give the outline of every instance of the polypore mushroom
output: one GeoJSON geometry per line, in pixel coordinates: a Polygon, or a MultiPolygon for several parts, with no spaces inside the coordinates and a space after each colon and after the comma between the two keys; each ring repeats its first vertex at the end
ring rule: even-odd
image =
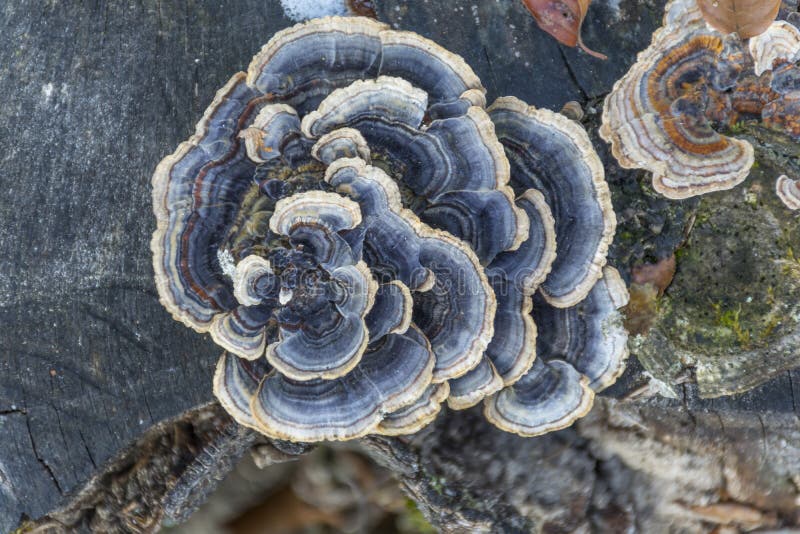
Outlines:
{"type": "Polygon", "coordinates": [[[776,192],[781,200],[789,209],[794,210],[800,209],[800,182],[797,180],[793,180],[785,175],[781,175],[776,182],[776,192]]]}
{"type": "Polygon", "coordinates": [[[399,410],[386,415],[377,428],[377,432],[384,435],[401,435],[414,433],[433,421],[440,411],[444,400],[448,397],[450,389],[447,381],[436,384],[431,384],[421,396],[411,404],[399,410]]]}
{"type": "Polygon", "coordinates": [[[511,185],[519,196],[532,187],[541,192],[552,213],[555,224],[556,252],[551,271],[541,283],[541,291],[545,299],[552,305],[560,307],[572,306],[583,299],[601,276],[608,248],[613,239],[616,221],[602,164],[592,146],[587,133],[581,126],[558,113],[532,107],[513,97],[504,97],[496,100],[488,110],[511,165],[511,185]]]}
{"type": "Polygon", "coordinates": [[[584,301],[570,308],[557,308],[550,306],[541,298],[535,299],[534,316],[540,327],[537,349],[539,356],[531,370],[517,382],[487,400],[484,411],[487,418],[500,428],[525,436],[534,436],[569,426],[574,420],[588,412],[595,393],[611,385],[622,372],[627,354],[627,332],[623,326],[619,308],[627,304],[628,294],[624,283],[615,269],[606,267],[602,278],[593,288],[584,301]]]}
{"type": "Polygon", "coordinates": [[[800,50],[800,33],[792,24],[776,21],[762,34],[743,42],[737,34],[724,35],[706,24],[694,0],[674,0],[667,5],[663,27],[654,33],[651,45],[638,56],[636,63],[624,77],[617,82],[605,101],[600,135],[612,145],[612,152],[622,167],[646,169],[651,172],[654,189],[668,198],[679,199],[732,188],[746,178],[754,161],[753,147],[746,141],[733,138],[719,132],[743,119],[761,120],[764,126],[800,139],[800,73],[793,64],[800,50]]]}
{"type": "Polygon", "coordinates": [[[529,237],[517,250],[502,253],[495,258],[486,270],[497,299],[497,309],[494,322],[495,332],[480,365],[465,375],[452,381],[448,403],[451,408],[462,409],[476,404],[485,397],[498,391],[505,385],[513,384],[530,369],[536,356],[536,326],[531,315],[532,303],[531,296],[550,271],[555,255],[555,222],[542,194],[538,190],[530,189],[517,199],[517,205],[527,213],[530,221],[529,237]]]}
{"type": "MultiPolygon", "coordinates": [[[[484,89],[464,60],[416,34],[392,30],[371,19],[335,17],[315,20],[279,32],[254,58],[247,73],[238,73],[218,93],[191,138],[163,160],[153,176],[153,203],[158,225],[151,242],[159,299],[178,321],[210,336],[224,351],[214,376],[214,392],[224,407],[240,423],[273,438],[304,441],[352,439],[370,433],[393,435],[416,431],[433,420],[446,398],[452,407],[467,407],[523,379],[534,383],[543,373],[537,361],[535,316],[554,305],[567,312],[584,299],[591,310],[607,251],[615,224],[600,163],[583,129],[564,117],[504,98],[485,111],[484,89]],[[540,284],[543,310],[531,310],[540,284]]],[[[559,356],[572,374],[597,382],[598,369],[610,368],[620,337],[614,328],[585,340],[596,348],[597,359],[581,351],[555,355],[544,345],[544,362],[559,356]]],[[[582,414],[590,399],[579,404],[557,394],[541,401],[553,403],[566,421],[582,414]]],[[[574,347],[584,347],[576,332],[565,332],[574,347]]]]}
{"type": "Polygon", "coordinates": [[[766,71],[772,70],[776,60],[787,60],[793,63],[800,50],[800,31],[793,25],[785,21],[776,21],[769,26],[767,30],[749,40],[749,50],[754,62],[755,74],[759,76],[766,71]]]}
{"type": "Polygon", "coordinates": [[[488,108],[497,134],[511,164],[511,183],[518,196],[517,205],[527,213],[530,221],[529,238],[516,250],[499,254],[486,268],[498,301],[494,338],[486,350],[486,361],[465,376],[452,381],[448,404],[455,409],[473,405],[486,393],[493,394],[503,387],[512,385],[532,367],[537,353],[536,324],[530,313],[534,306],[532,296],[538,290],[544,300],[554,307],[569,307],[583,300],[601,276],[608,248],[613,238],[616,222],[602,166],[585,131],[578,125],[560,114],[534,108],[513,97],[502,97],[488,108]]]}
{"type": "Polygon", "coordinates": [[[617,82],[605,101],[600,135],[612,145],[612,153],[624,168],[644,168],[652,173],[654,189],[668,198],[679,199],[709,192],[732,188],[746,178],[753,163],[753,150],[749,143],[721,135],[712,128],[712,120],[706,116],[706,109],[729,108],[724,91],[731,88],[741,68],[742,46],[734,34],[726,37],[706,26],[701,17],[691,16],[697,8],[678,14],[676,10],[686,10],[686,2],[668,5],[664,27],[655,32],[650,47],[638,55],[636,63],[624,77],[617,82]]]}

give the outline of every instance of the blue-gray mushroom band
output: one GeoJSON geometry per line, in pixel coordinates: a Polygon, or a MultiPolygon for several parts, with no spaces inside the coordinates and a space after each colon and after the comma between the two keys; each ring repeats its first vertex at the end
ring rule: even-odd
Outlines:
{"type": "Polygon", "coordinates": [[[612,384],[625,365],[627,336],[618,310],[627,303],[627,291],[617,272],[605,264],[616,223],[602,166],[582,126],[560,115],[505,96],[488,107],[480,80],[463,59],[415,33],[394,30],[369,18],[316,18],[276,34],[254,58],[247,72],[235,74],[216,96],[191,137],[160,163],[153,177],[153,206],[158,224],[151,243],[159,299],[175,319],[201,333],[208,333],[223,351],[212,384],[218,400],[239,423],[274,438],[296,441],[347,440],[374,433],[393,435],[413,433],[434,420],[444,403],[456,410],[482,403],[488,420],[505,430],[529,437],[567,426],[590,409],[594,393],[612,384]]]}

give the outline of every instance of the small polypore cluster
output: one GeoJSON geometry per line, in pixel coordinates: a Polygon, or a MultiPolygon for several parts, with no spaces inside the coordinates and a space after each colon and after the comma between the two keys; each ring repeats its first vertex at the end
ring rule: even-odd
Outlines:
{"type": "Polygon", "coordinates": [[[667,5],[663,27],[654,33],[651,45],[638,56],[636,63],[624,77],[617,82],[605,101],[601,136],[612,145],[612,153],[624,168],[641,168],[652,172],[654,189],[668,198],[679,199],[734,187],[746,178],[754,161],[753,148],[748,142],[723,134],[740,121],[755,120],[768,127],[800,140],[800,70],[795,63],[800,52],[800,31],[786,21],[776,21],[761,35],[743,41],[737,34],[724,35],[706,24],[695,0],[673,0],[667,5]]]}
{"type": "Polygon", "coordinates": [[[561,115],[528,106],[515,98],[502,98],[486,109],[482,83],[462,59],[423,37],[362,18],[323,18],[281,31],[255,56],[247,73],[237,73],[218,93],[191,138],[160,163],[153,177],[153,203],[158,225],[152,240],[156,281],[162,304],[181,322],[212,337],[224,350],[214,377],[214,394],[237,421],[270,437],[297,441],[344,440],[375,432],[390,435],[414,432],[434,419],[444,401],[457,410],[485,401],[485,415],[500,428],[530,436],[566,426],[589,410],[595,392],[611,384],[623,369],[627,337],[618,313],[628,294],[617,272],[604,264],[616,223],[601,165],[583,128],[561,115]]]}
{"type": "Polygon", "coordinates": [[[792,210],[800,210],[800,180],[792,180],[785,175],[781,175],[776,182],[776,193],[785,205],[792,210]]]}

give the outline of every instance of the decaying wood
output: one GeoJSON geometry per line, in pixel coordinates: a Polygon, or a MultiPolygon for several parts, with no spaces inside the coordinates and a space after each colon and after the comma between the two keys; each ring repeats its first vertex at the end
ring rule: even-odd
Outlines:
{"type": "MultiPolygon", "coordinates": [[[[682,401],[652,399],[629,402],[602,398],[594,411],[573,428],[534,439],[518,438],[483,423],[478,410],[450,414],[411,439],[368,437],[359,444],[375,459],[393,471],[429,520],[444,532],[666,532],[671,528],[686,532],[706,532],[716,524],[745,529],[800,526],[798,507],[800,477],[800,426],[795,414],[754,414],[746,410],[696,408],[691,388],[682,401]]],[[[37,532],[112,531],[149,532],[152,521],[175,522],[202,499],[184,498],[190,488],[209,486],[232,466],[224,459],[237,458],[253,440],[251,432],[233,432],[220,408],[211,405],[155,428],[81,492],[70,505],[27,527],[37,532]],[[203,444],[196,440],[190,449],[169,436],[185,436],[185,425],[193,425],[195,437],[215,427],[203,444]],[[174,494],[181,493],[182,511],[176,511],[174,494]]],[[[281,461],[295,458],[309,449],[278,442],[267,446],[281,451],[281,461]]]]}
{"type": "Polygon", "coordinates": [[[261,469],[275,463],[290,461],[311,449],[307,446],[263,439],[255,433],[236,424],[217,403],[209,403],[154,426],[111,461],[64,506],[33,522],[23,524],[21,530],[27,532],[152,532],[162,525],[182,523],[200,505],[249,450],[259,455],[261,469]]]}
{"type": "MultiPolygon", "coordinates": [[[[189,135],[214,93],[274,32],[289,25],[277,1],[175,3],[144,0],[130,4],[12,2],[0,7],[0,89],[6,97],[0,109],[0,151],[3,155],[0,250],[0,437],[0,532],[12,531],[29,518],[42,518],[39,527],[139,531],[185,518],[252,443],[253,435],[235,427],[211,400],[211,376],[218,352],[212,341],[174,322],[159,305],[153,284],[148,245],[154,222],[150,209],[149,178],[156,163],[189,135]]],[[[524,439],[495,430],[475,410],[441,416],[435,425],[411,439],[368,438],[362,446],[393,470],[429,519],[445,531],[660,532],[670,523],[690,532],[707,532],[719,525],[739,529],[797,526],[800,443],[794,385],[800,378],[795,370],[777,372],[764,384],[738,396],[700,400],[692,366],[678,362],[668,384],[648,376],[632,357],[629,370],[610,395],[638,401],[603,400],[587,418],[571,429],[534,439],[524,439]],[[677,399],[660,399],[665,386],[677,399]]],[[[620,226],[610,260],[628,276],[632,267],[669,257],[693,232],[703,208],[699,200],[671,202],[651,193],[646,176],[620,169],[596,134],[599,104],[614,82],[625,73],[660,21],[664,0],[592,2],[582,32],[591,44],[613,37],[609,61],[602,65],[578,51],[563,48],[537,27],[520,2],[383,0],[375,4],[379,19],[427,36],[465,57],[486,85],[489,99],[508,94],[557,111],[569,100],[580,102],[586,124],[606,167],[620,226]]],[[[306,449],[259,441],[262,461],[287,460],[306,449]]]]}

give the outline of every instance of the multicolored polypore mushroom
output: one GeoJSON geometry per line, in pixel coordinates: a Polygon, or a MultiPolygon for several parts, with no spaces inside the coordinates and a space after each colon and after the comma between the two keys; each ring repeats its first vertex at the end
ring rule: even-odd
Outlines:
{"type": "Polygon", "coordinates": [[[755,75],[759,76],[768,70],[772,70],[776,62],[786,61],[794,63],[800,51],[800,31],[793,25],[785,21],[776,21],[767,28],[767,30],[749,40],[749,52],[753,59],[755,75]]]}
{"type": "Polygon", "coordinates": [[[650,47],[639,54],[636,63],[626,75],[617,82],[605,101],[601,136],[612,145],[612,152],[622,167],[629,168],[642,168],[652,172],[654,189],[668,198],[678,199],[733,187],[746,178],[753,163],[753,149],[749,143],[719,134],[712,126],[713,118],[706,115],[708,109],[725,115],[730,108],[729,97],[724,93],[733,86],[742,67],[742,44],[735,35],[724,36],[706,25],[695,3],[682,1],[668,4],[664,26],[655,32],[650,47]]]}
{"type": "Polygon", "coordinates": [[[373,433],[393,435],[415,432],[434,419],[444,401],[458,409],[486,400],[487,416],[499,427],[528,436],[546,432],[584,414],[594,392],[610,384],[622,368],[626,335],[620,328],[618,307],[625,302],[614,270],[604,265],[616,223],[600,163],[584,130],[564,117],[506,97],[485,110],[485,89],[464,60],[416,34],[393,30],[371,19],[334,17],[310,21],[278,33],[253,60],[247,73],[237,73],[217,94],[191,138],[160,163],[153,177],[153,204],[158,224],[151,243],[159,299],[173,317],[199,332],[207,332],[224,351],[214,377],[214,393],[236,421],[274,438],[296,441],[345,440],[373,433]],[[537,341],[536,320],[549,324],[537,341]]]}
{"type": "Polygon", "coordinates": [[[628,334],[622,323],[622,317],[618,310],[629,302],[627,288],[615,269],[606,266],[603,278],[594,286],[585,300],[573,307],[562,309],[549,306],[541,295],[534,299],[534,318],[540,330],[537,346],[538,358],[529,372],[518,381],[488,400],[485,409],[485,416],[499,428],[523,435],[534,435],[563,428],[590,411],[595,391],[600,391],[613,384],[623,371],[628,352],[627,343],[628,334]]]}
{"type": "Polygon", "coordinates": [[[622,167],[643,169],[651,171],[654,189],[668,198],[679,199],[734,187],[747,177],[754,161],[753,147],[747,142],[724,134],[737,122],[744,119],[760,120],[768,127],[800,139],[800,97],[795,91],[800,88],[800,72],[793,66],[800,47],[800,32],[789,23],[776,21],[763,34],[744,41],[736,34],[724,35],[706,24],[695,0],[674,0],[667,5],[663,27],[654,33],[651,45],[638,56],[636,63],[624,77],[617,82],[605,101],[601,136],[612,145],[612,152],[622,167]],[[787,64],[789,73],[778,74],[777,66],[787,64]]]}
{"type": "Polygon", "coordinates": [[[776,193],[783,203],[791,210],[800,210],[800,180],[793,180],[785,175],[781,175],[776,182],[776,193]]]}

